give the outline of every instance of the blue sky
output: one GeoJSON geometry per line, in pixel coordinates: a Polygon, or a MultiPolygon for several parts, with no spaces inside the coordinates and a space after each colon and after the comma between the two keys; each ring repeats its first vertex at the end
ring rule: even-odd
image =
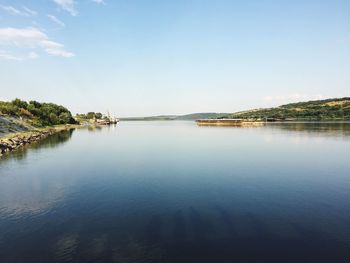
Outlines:
{"type": "Polygon", "coordinates": [[[289,102],[350,95],[350,1],[297,1],[279,1],[179,0],[175,1],[159,0],[155,1],[133,0],[38,0],[32,1],[0,0],[0,100],[7,100],[17,97],[28,100],[50,101],[65,105],[74,112],[100,111],[104,112],[108,110],[120,116],[138,116],[164,114],[182,114],[196,112],[230,112],[252,108],[273,106],[289,102]]]}

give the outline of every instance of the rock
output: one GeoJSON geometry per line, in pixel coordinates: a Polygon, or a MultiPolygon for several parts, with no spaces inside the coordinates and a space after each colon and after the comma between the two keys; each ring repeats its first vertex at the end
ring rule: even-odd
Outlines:
{"type": "Polygon", "coordinates": [[[50,130],[36,132],[31,134],[27,136],[20,136],[11,138],[7,140],[0,140],[0,156],[7,152],[13,151],[22,147],[26,145],[43,139],[57,132],[57,130],[53,129],[48,129],[50,130]]]}
{"type": "Polygon", "coordinates": [[[1,141],[0,146],[1,151],[2,149],[6,149],[7,148],[7,144],[2,142],[1,141]]]}

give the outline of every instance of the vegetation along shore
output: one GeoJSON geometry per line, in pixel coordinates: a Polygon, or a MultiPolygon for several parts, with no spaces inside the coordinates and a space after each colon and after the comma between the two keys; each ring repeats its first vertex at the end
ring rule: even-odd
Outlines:
{"type": "Polygon", "coordinates": [[[31,143],[36,142],[60,131],[74,128],[79,126],[79,122],[76,121],[69,110],[63,106],[52,103],[43,103],[35,101],[31,101],[27,102],[19,99],[8,102],[0,101],[0,155],[13,151],[31,143]]]}
{"type": "Polygon", "coordinates": [[[72,129],[83,126],[90,125],[103,125],[116,124],[119,120],[107,114],[105,116],[101,113],[90,112],[86,114],[78,114],[73,117],[72,113],[64,106],[51,103],[32,101],[27,102],[17,98],[11,101],[0,101],[0,156],[8,152],[13,151],[31,143],[36,142],[60,131],[72,129]]]}

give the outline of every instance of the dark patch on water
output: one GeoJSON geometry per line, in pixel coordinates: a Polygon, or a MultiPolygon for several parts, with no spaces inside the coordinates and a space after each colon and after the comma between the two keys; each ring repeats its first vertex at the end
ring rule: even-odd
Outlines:
{"type": "Polygon", "coordinates": [[[232,218],[230,214],[227,210],[222,207],[218,205],[217,204],[216,208],[219,214],[220,218],[222,221],[223,225],[225,225],[228,231],[232,237],[235,237],[237,235],[237,231],[232,218]]]}
{"type": "Polygon", "coordinates": [[[162,234],[162,221],[160,216],[158,215],[154,215],[149,221],[146,225],[145,230],[145,239],[146,243],[151,244],[156,244],[161,242],[162,234]]]}
{"type": "Polygon", "coordinates": [[[251,213],[246,213],[246,217],[249,221],[250,225],[250,227],[253,231],[257,239],[264,239],[274,237],[274,234],[270,232],[266,224],[258,217],[251,213]]]}
{"type": "Polygon", "coordinates": [[[349,250],[340,242],[324,242],[324,240],[314,240],[311,242],[306,242],[301,238],[279,238],[271,236],[260,237],[230,238],[211,240],[204,242],[195,243],[188,242],[172,246],[168,248],[166,260],[164,262],[178,263],[179,262],[221,262],[225,263],[234,262],[288,262],[292,263],[297,262],[325,262],[335,262],[344,263],[349,262],[350,256],[349,250]]]}
{"type": "Polygon", "coordinates": [[[189,207],[189,216],[191,224],[192,229],[194,234],[195,241],[201,243],[206,241],[208,232],[212,230],[212,228],[210,224],[202,217],[197,209],[193,207],[189,207]]]}
{"type": "Polygon", "coordinates": [[[174,220],[173,227],[173,238],[174,242],[183,242],[186,238],[186,222],[182,211],[180,210],[178,210],[173,216],[173,222],[174,220]]]}

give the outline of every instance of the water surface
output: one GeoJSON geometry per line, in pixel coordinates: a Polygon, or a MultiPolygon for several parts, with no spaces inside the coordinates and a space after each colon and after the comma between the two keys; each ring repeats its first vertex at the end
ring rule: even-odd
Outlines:
{"type": "Polygon", "coordinates": [[[198,127],[195,123],[187,121],[164,121],[160,122],[122,122],[115,126],[92,129],[81,129],[57,134],[0,160],[0,262],[231,262],[350,262],[350,123],[304,123],[272,124],[262,127],[249,128],[227,127],[198,127]]]}

